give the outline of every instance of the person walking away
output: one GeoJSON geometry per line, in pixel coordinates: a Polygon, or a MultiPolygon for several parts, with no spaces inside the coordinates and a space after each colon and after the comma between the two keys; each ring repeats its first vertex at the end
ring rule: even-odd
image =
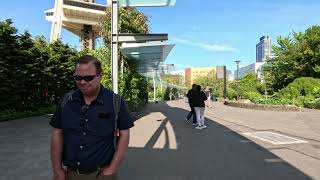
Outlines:
{"type": "Polygon", "coordinates": [[[207,86],[204,91],[205,95],[206,95],[207,99],[205,102],[205,106],[211,108],[212,107],[211,102],[211,95],[212,95],[210,90],[209,87],[210,86],[207,86]]]}
{"type": "Polygon", "coordinates": [[[205,105],[205,101],[208,99],[203,91],[201,91],[201,86],[197,84],[196,89],[197,90],[193,100],[193,103],[197,118],[197,125],[196,129],[202,129],[207,127],[204,123],[204,119],[205,105]]]}
{"type": "Polygon", "coordinates": [[[75,69],[73,77],[78,88],[77,90],[67,93],[60,101],[54,114],[51,119],[50,124],[53,127],[51,141],[51,158],[54,180],[117,180],[117,172],[128,148],[130,133],[130,128],[134,126],[133,120],[129,112],[127,105],[123,99],[112,91],[100,85],[102,74],[101,62],[94,57],[85,55],[80,57],[75,64],[75,69]]]}
{"type": "Polygon", "coordinates": [[[191,110],[188,114],[186,118],[186,121],[188,124],[190,119],[192,115],[193,118],[193,125],[197,125],[197,119],[195,111],[193,104],[194,95],[196,94],[196,89],[197,85],[195,84],[193,84],[192,87],[193,88],[189,90],[187,94],[188,102],[191,110]]]}

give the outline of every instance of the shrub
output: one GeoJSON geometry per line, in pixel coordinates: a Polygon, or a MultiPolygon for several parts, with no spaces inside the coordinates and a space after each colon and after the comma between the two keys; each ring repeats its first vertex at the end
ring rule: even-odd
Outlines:
{"type": "Polygon", "coordinates": [[[313,101],[316,97],[320,96],[320,79],[313,78],[309,77],[301,77],[303,78],[298,78],[296,79],[286,87],[282,89],[277,93],[277,97],[291,99],[297,99],[295,98],[302,99],[298,97],[304,96],[308,96],[308,100],[309,99],[313,97],[313,101]]]}
{"type": "Polygon", "coordinates": [[[263,97],[260,93],[254,92],[246,92],[244,95],[245,98],[248,99],[253,102],[256,102],[263,98],[263,97]]]}
{"type": "Polygon", "coordinates": [[[170,100],[170,97],[169,97],[171,90],[169,87],[167,87],[164,93],[163,98],[165,100],[170,100]]]}
{"type": "Polygon", "coordinates": [[[3,121],[5,121],[15,119],[26,117],[41,115],[47,114],[49,113],[53,113],[55,110],[55,106],[51,105],[51,106],[39,108],[38,110],[34,111],[28,110],[24,111],[8,110],[4,110],[0,111],[0,122],[3,121]]]}
{"type": "Polygon", "coordinates": [[[320,99],[318,99],[316,100],[305,104],[305,107],[313,109],[320,109],[320,99]]]}
{"type": "Polygon", "coordinates": [[[260,104],[275,105],[287,105],[292,104],[292,101],[288,99],[281,99],[273,98],[269,98],[267,99],[263,98],[258,100],[254,103],[260,104]]]}
{"type": "Polygon", "coordinates": [[[227,91],[227,94],[226,94],[229,99],[231,100],[236,98],[236,94],[234,89],[229,88],[227,91]]]}

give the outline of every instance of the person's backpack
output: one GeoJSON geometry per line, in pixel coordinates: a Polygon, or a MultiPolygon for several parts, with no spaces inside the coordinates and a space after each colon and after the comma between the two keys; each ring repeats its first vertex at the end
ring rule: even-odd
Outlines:
{"type": "MultiPolygon", "coordinates": [[[[119,135],[120,137],[119,130],[117,127],[118,123],[118,119],[120,111],[121,105],[121,96],[115,93],[113,93],[113,105],[115,112],[115,127],[114,143],[114,147],[115,149],[118,141],[118,140],[119,135]]],[[[73,90],[64,95],[61,101],[61,106],[60,104],[61,109],[63,109],[67,103],[67,102],[72,100],[72,95],[74,92],[73,90]]]]}

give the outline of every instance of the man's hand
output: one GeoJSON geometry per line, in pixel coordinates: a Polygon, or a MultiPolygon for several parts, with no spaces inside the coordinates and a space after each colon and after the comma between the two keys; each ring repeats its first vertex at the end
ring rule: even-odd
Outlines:
{"type": "Polygon", "coordinates": [[[118,171],[116,169],[109,166],[108,166],[104,168],[103,167],[101,174],[106,176],[111,175],[116,173],[118,171]]]}
{"type": "Polygon", "coordinates": [[[63,139],[62,130],[60,129],[54,128],[52,132],[51,145],[51,158],[53,173],[54,180],[65,180],[66,171],[63,169],[61,159],[62,155],[63,143],[63,139]]]}
{"type": "Polygon", "coordinates": [[[63,169],[58,169],[60,170],[55,170],[54,173],[53,177],[54,175],[53,179],[56,180],[65,180],[66,175],[66,171],[63,169]]]}

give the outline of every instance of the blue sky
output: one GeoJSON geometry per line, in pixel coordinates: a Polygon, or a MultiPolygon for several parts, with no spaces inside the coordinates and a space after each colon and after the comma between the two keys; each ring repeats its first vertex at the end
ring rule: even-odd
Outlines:
{"type": "MultiPolygon", "coordinates": [[[[276,38],[279,36],[286,36],[293,31],[303,31],[312,25],[319,24],[320,18],[319,7],[320,9],[320,1],[316,0],[270,0],[266,1],[258,0],[203,0],[199,1],[183,0],[177,0],[176,5],[172,7],[140,8],[140,10],[148,16],[150,28],[152,33],[169,33],[169,43],[177,44],[168,57],[165,63],[173,63],[180,69],[187,67],[195,67],[225,65],[232,71],[236,68],[234,60],[242,60],[241,65],[247,65],[255,62],[255,46],[262,35],[269,35],[272,39],[272,43],[276,45],[276,38]]],[[[2,1],[0,8],[0,21],[9,18],[13,19],[15,26],[22,32],[27,29],[33,36],[43,35],[49,39],[51,24],[45,20],[44,11],[53,7],[54,0],[30,0],[26,1],[18,0],[2,1]]],[[[62,41],[69,44],[73,47],[79,48],[79,39],[70,33],[63,31],[62,36],[62,41]]],[[[98,3],[104,3],[107,1],[97,0],[98,3]]]]}

